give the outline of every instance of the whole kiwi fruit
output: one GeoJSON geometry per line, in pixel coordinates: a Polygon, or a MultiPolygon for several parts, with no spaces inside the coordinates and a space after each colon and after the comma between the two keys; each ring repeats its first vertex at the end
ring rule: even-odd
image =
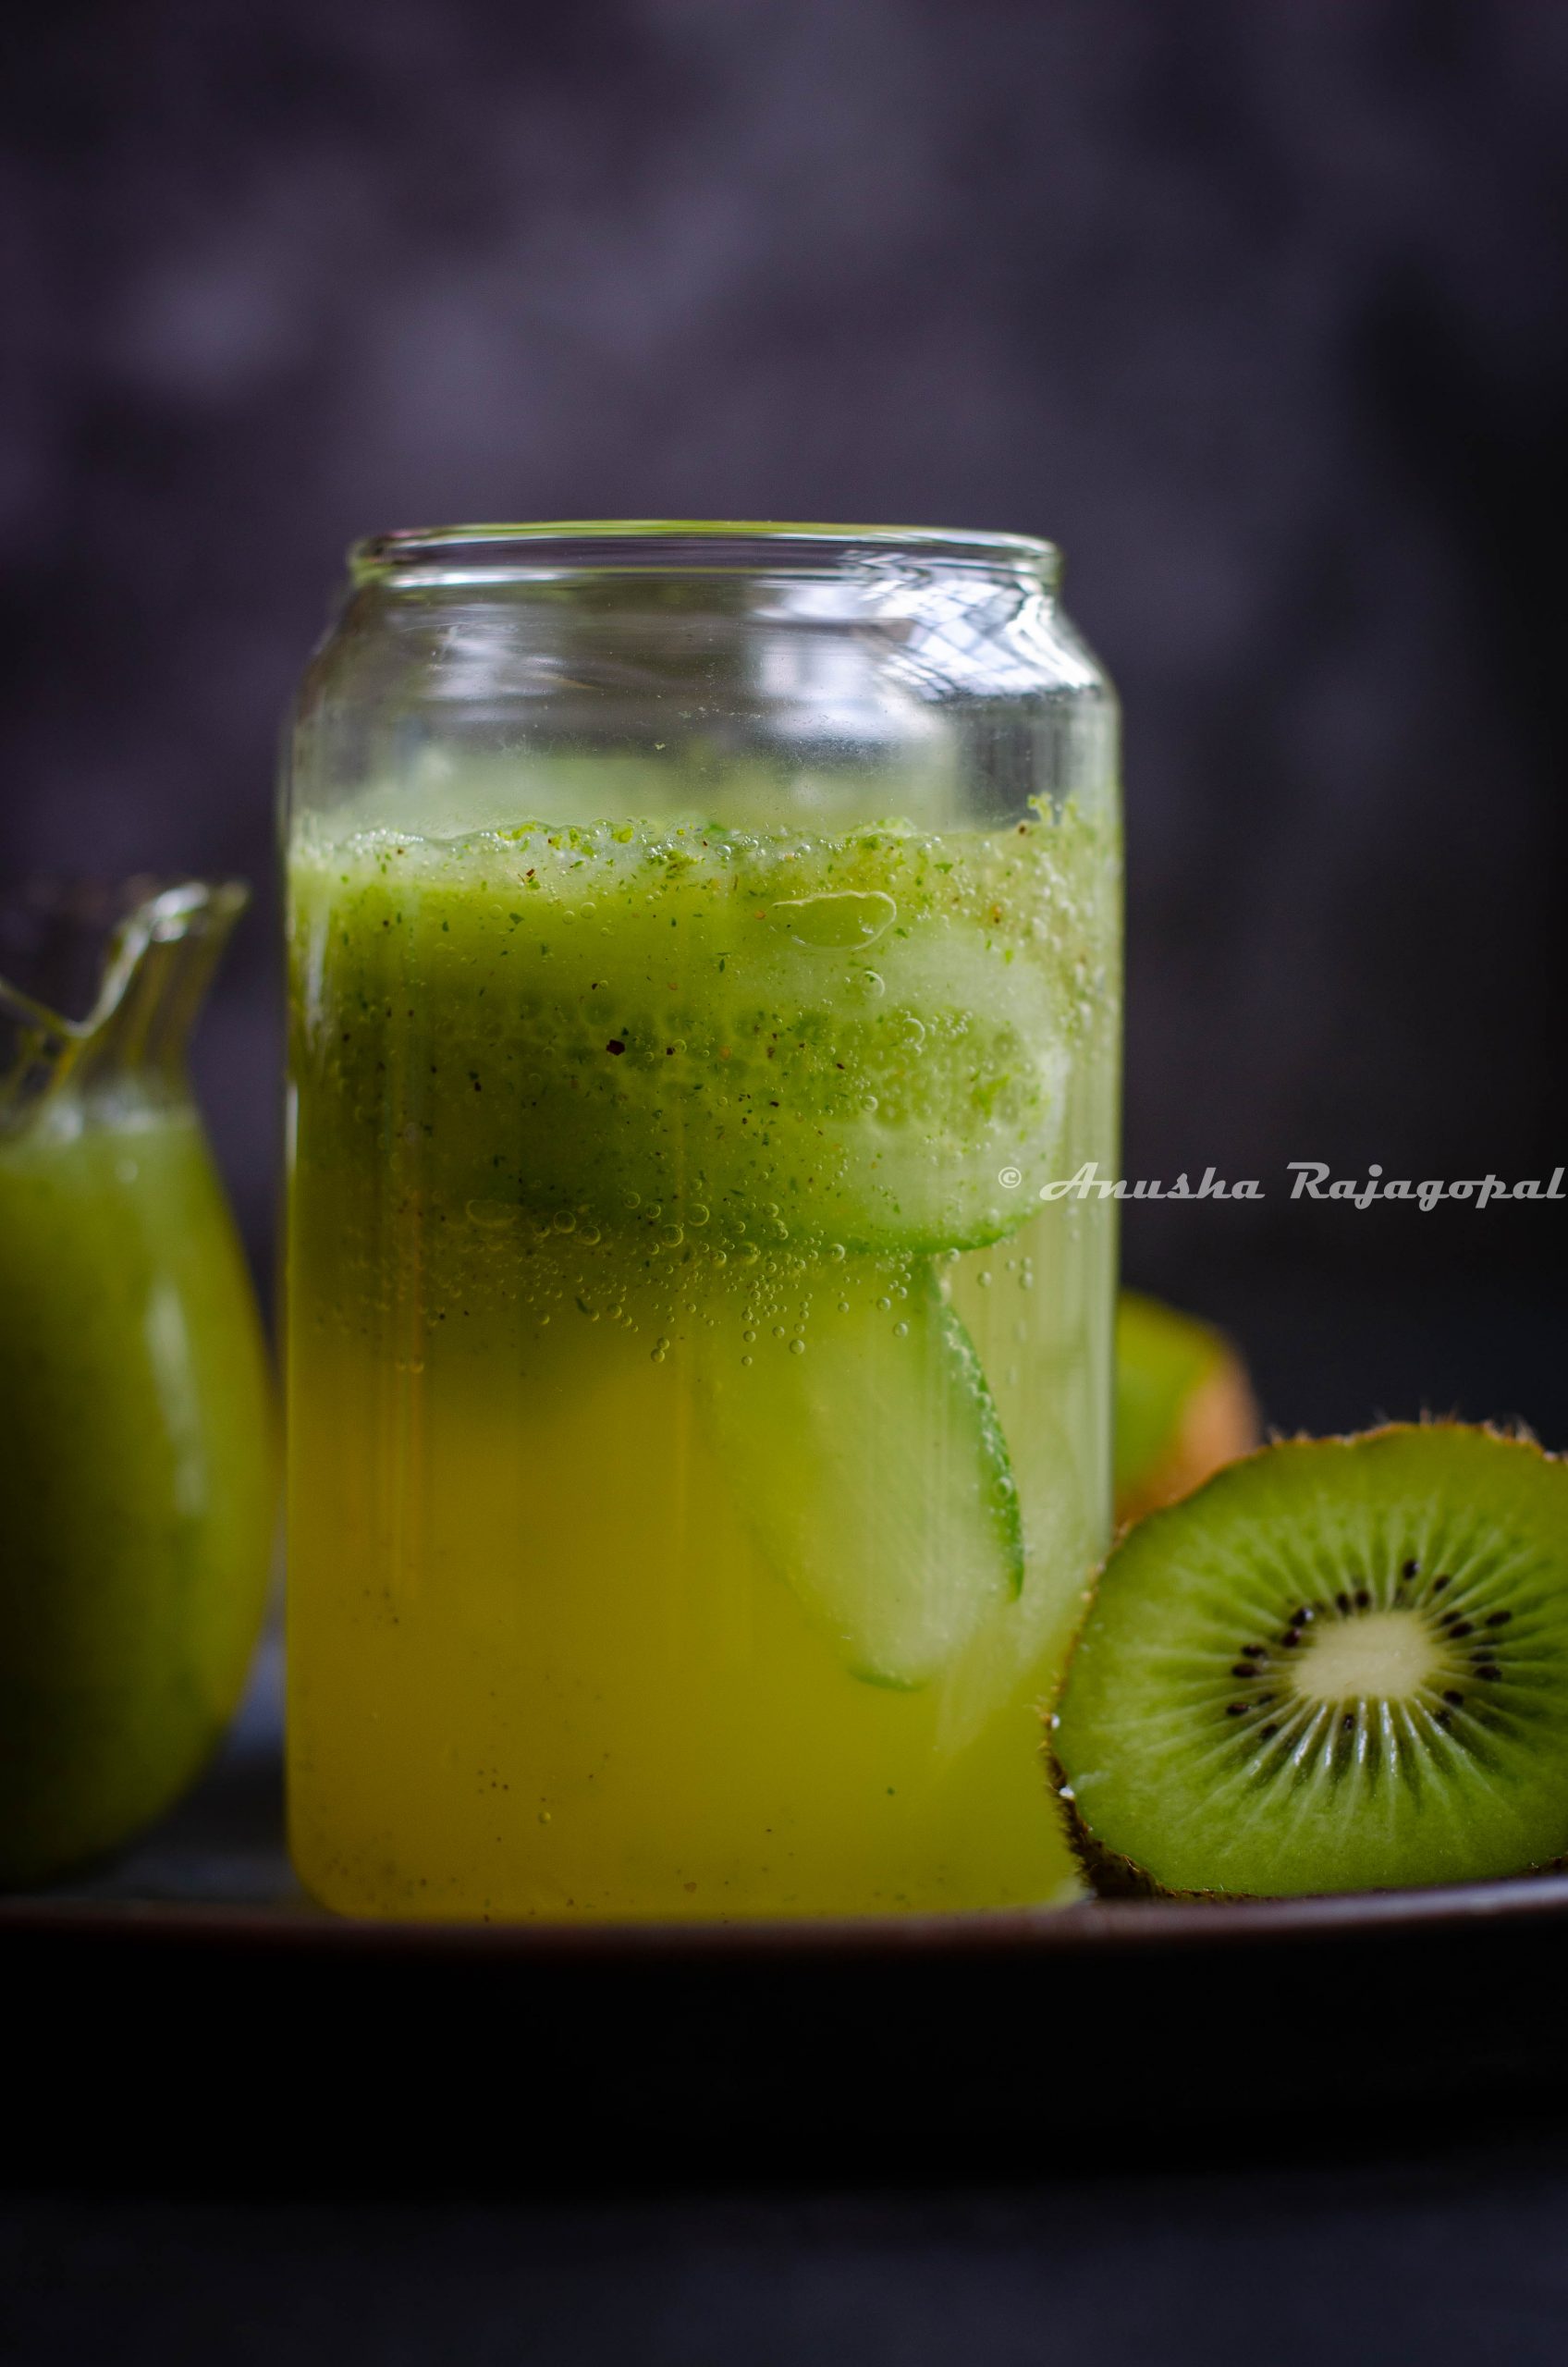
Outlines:
{"type": "Polygon", "coordinates": [[[1259,1418],[1246,1367],[1232,1342],[1213,1327],[1143,1294],[1124,1290],[1119,1297],[1116,1326],[1115,1506],[1118,1524],[1127,1524],[1188,1493],[1223,1465],[1251,1451],[1259,1441],[1259,1418]]]}

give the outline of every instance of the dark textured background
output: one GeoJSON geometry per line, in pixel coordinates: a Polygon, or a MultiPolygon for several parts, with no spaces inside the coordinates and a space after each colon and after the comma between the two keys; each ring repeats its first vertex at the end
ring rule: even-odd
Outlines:
{"type": "Polygon", "coordinates": [[[1561,2367],[1568,2310],[1568,2150],[1536,2140],[1449,2156],[1259,2176],[1206,2169],[1185,2180],[1076,2175],[1064,2164],[1035,2189],[667,2200],[436,2205],[31,2202],[0,2214],[0,2342],[12,2367],[1561,2367]]]}
{"type": "MultiPolygon", "coordinates": [[[[460,518],[644,513],[906,520],[1047,532],[1066,547],[1069,603],[1125,693],[1133,890],[1128,1167],[1259,1175],[1272,1196],[1254,1215],[1205,1203],[1130,1220],[1130,1269],[1239,1323],[1279,1418],[1332,1424],[1427,1404],[1524,1413],[1568,1444],[1568,1209],[1364,1213],[1289,1205],[1285,1159],[1436,1176],[1542,1173],[1568,1155],[1562,1115],[1564,570],[1555,491],[1568,382],[1568,11],[1558,1],[1288,0],[604,0],[548,8],[508,0],[52,0],[0,76],[0,585],[9,679],[0,722],[0,875],[61,865],[231,867],[267,880],[276,721],[354,533],[460,518]]],[[[215,1131],[258,1258],[270,1238],[277,1045],[270,885],[213,1005],[200,1064],[215,1131]]]]}
{"type": "MultiPolygon", "coordinates": [[[[1561,448],[1568,389],[1568,6],[1535,0],[56,0],[11,18],[0,67],[0,883],[40,867],[239,869],[268,884],[214,1000],[200,1064],[214,1130],[259,1262],[269,1254],[277,1060],[269,785],[277,720],[351,535],[401,522],[624,513],[882,519],[1045,531],[1067,549],[1069,600],[1127,698],[1133,926],[1128,1166],[1145,1175],[1216,1166],[1270,1186],[1256,1217],[1209,1202],[1132,1218],[1128,1263],[1143,1280],[1228,1315],[1247,1336],[1276,1417],[1324,1426],[1428,1404],[1523,1413],[1568,1445],[1568,1208],[1377,1214],[1290,1206],[1280,1169],[1292,1156],[1426,1175],[1536,1174],[1567,1160],[1561,448]]],[[[1382,2171],[1248,2167],[1280,2031],[1260,1992],[1256,2029],[1238,2033],[1236,2159],[1222,2175],[1086,2181],[1041,2132],[1042,2183],[1017,2193],[391,2213],[37,2198],[0,2202],[0,2354],[8,2361],[717,2361],[1174,2367],[1177,2361],[1558,2361],[1563,2353],[1565,2149],[1382,2171]]],[[[243,2110],[241,2032],[210,2057],[243,2110]]]]}

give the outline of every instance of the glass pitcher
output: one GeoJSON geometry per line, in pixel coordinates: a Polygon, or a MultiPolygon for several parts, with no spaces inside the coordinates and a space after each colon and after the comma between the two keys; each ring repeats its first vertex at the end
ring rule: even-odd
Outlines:
{"type": "Polygon", "coordinates": [[[190,1090],[185,1039],[247,892],[239,884],[133,882],[125,890],[42,890],[0,911],[0,967],[30,987],[0,982],[0,1883],[38,1883],[120,1843],[170,1805],[201,1770],[236,1706],[263,1616],[273,1539],[277,1443],[270,1377],[253,1292],[190,1090]]]}
{"type": "Polygon", "coordinates": [[[1120,999],[1120,864],[1114,693],[1060,608],[1052,548],[1024,538],[883,529],[616,523],[397,533],[359,547],[336,630],[307,674],[292,744],[288,829],[292,991],[289,1269],[289,1822],[297,1869],[325,1904],[374,1915],[717,1918],[991,1907],[1047,1899],[1072,1882],[1040,1760],[1040,1714],[1108,1528],[1114,1205],[1059,1191],[1086,1160],[1115,1175],[1120,999]]]}

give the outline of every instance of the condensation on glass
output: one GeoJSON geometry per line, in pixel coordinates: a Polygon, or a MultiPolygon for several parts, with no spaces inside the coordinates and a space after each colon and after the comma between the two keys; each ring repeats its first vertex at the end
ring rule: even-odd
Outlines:
{"type": "Polygon", "coordinates": [[[287,821],[291,995],[288,1260],[290,1820],[300,1876],[331,1907],[371,1915],[713,1918],[985,1907],[1060,1896],[1071,1880],[1042,1772],[1040,1716],[1108,1521],[1113,1207],[1045,1187],[1116,1153],[1120,882],[1114,696],[1059,606],[1051,547],[1024,538],[876,529],[619,523],[393,533],[358,547],[335,629],[307,672],[293,731],[287,821]]]}

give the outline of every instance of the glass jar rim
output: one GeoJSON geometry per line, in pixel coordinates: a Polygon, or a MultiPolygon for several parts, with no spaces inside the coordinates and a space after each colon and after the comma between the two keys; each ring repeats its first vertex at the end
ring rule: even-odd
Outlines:
{"type": "Polygon", "coordinates": [[[569,572],[693,572],[840,573],[858,565],[889,559],[1029,574],[1051,586],[1060,570],[1058,547],[1044,538],[985,530],[775,521],[637,519],[476,523],[394,530],[355,541],[347,555],[353,585],[468,583],[569,572]]]}

